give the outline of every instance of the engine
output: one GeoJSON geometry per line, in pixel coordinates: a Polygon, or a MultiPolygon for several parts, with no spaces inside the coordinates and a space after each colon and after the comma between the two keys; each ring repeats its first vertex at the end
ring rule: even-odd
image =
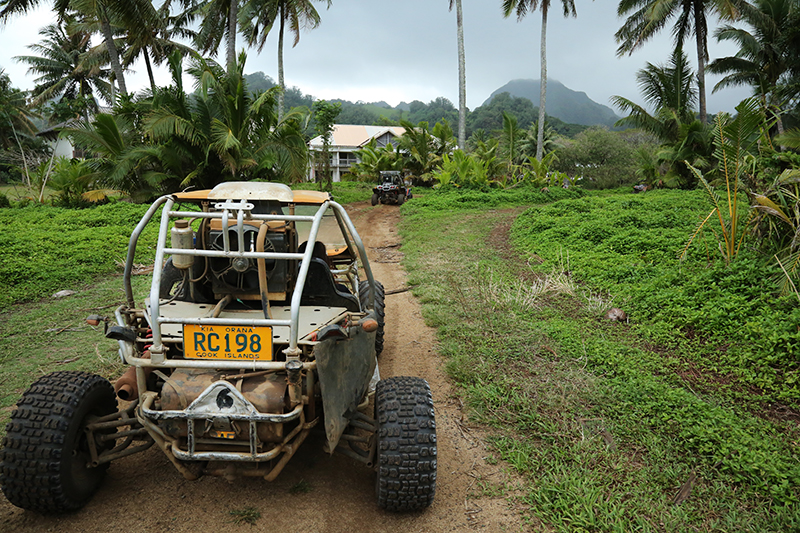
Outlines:
{"type": "MultiPolygon", "coordinates": [[[[259,288],[257,259],[214,257],[209,259],[209,269],[212,281],[212,287],[215,294],[231,294],[238,296],[258,294],[259,288]]],[[[285,293],[287,289],[289,260],[266,259],[265,263],[268,283],[268,292],[273,293],[285,293]]],[[[289,252],[289,243],[286,228],[282,227],[277,230],[270,230],[264,243],[264,252],[289,252]]],[[[257,251],[258,227],[244,224],[244,251],[257,251]]],[[[213,250],[224,250],[224,231],[212,229],[209,233],[208,247],[213,250]]],[[[231,251],[238,251],[240,246],[236,227],[230,227],[228,231],[229,244],[231,251]]]]}

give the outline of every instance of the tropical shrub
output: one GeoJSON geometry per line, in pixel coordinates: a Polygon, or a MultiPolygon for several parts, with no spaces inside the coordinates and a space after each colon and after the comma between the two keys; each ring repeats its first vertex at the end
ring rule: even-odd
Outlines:
{"type": "Polygon", "coordinates": [[[377,147],[377,141],[373,138],[361,149],[354,152],[354,153],[360,161],[350,167],[350,173],[357,180],[368,182],[375,182],[379,180],[381,171],[402,170],[404,162],[401,152],[391,142],[383,147],[377,147]]]}
{"type": "Polygon", "coordinates": [[[97,114],[93,121],[65,130],[73,139],[93,155],[87,163],[94,174],[95,187],[122,191],[137,201],[145,201],[159,194],[187,187],[210,188],[222,181],[260,179],[296,183],[305,177],[308,162],[307,147],[302,133],[306,116],[296,111],[289,113],[280,124],[275,111],[277,88],[253,95],[249,92],[242,71],[247,57],[242,53],[230,74],[212,61],[195,56],[186,72],[196,79],[197,91],[189,96],[183,90],[183,60],[177,51],[170,57],[169,64],[173,84],[165,88],[157,88],[152,95],[136,100],[124,98],[111,114],[97,114]]]}
{"type": "MultiPolygon", "coordinates": [[[[580,178],[579,182],[583,187],[603,189],[635,184],[640,181],[637,171],[636,146],[624,138],[621,132],[613,132],[601,127],[594,127],[581,132],[573,140],[564,140],[564,145],[556,150],[557,158],[553,163],[553,168],[576,178],[580,178]]],[[[647,150],[643,145],[639,150],[647,150]]]]}
{"type": "Polygon", "coordinates": [[[748,191],[745,176],[754,174],[754,158],[751,152],[756,143],[761,140],[760,129],[765,118],[757,100],[753,98],[741,102],[736,108],[738,113],[734,119],[721,113],[717,115],[714,133],[715,158],[718,162],[718,181],[725,184],[724,197],[720,196],[716,187],[712,186],[700,170],[687,162],[688,167],[696,177],[707,193],[713,208],[697,227],[688,241],[681,258],[685,257],[686,251],[694,239],[713,218],[719,225],[713,233],[717,238],[719,252],[726,263],[735,259],[747,234],[748,220],[742,220],[747,213],[749,205],[742,206],[741,194],[748,191]]]}

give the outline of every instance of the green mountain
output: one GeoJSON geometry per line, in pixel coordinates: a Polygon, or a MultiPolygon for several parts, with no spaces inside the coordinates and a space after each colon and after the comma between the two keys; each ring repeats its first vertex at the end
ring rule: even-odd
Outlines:
{"type": "MultiPolygon", "coordinates": [[[[548,116],[556,117],[568,123],[587,125],[605,125],[611,127],[619,118],[610,107],[594,102],[583,92],[574,91],[554,79],[548,79],[546,101],[546,112],[548,116]]],[[[483,105],[490,103],[495,96],[504,93],[508,93],[512,96],[529,99],[538,108],[540,96],[540,80],[518,79],[511,81],[493,92],[483,105]]]]}

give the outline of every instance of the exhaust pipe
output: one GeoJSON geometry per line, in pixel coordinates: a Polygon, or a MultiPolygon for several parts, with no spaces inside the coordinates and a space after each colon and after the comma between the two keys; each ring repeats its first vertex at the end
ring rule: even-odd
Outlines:
{"type": "MultiPolygon", "coordinates": [[[[122,376],[115,381],[114,386],[115,392],[118,398],[125,401],[132,401],[138,399],[139,396],[136,375],[136,367],[131,365],[122,376]]],[[[145,379],[149,376],[153,369],[152,367],[143,367],[145,379]]],[[[143,357],[148,359],[150,358],[150,354],[149,350],[144,352],[143,357]]]]}

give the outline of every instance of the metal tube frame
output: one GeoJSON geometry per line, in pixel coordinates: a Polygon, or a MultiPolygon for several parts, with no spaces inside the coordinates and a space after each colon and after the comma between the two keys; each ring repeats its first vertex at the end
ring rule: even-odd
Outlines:
{"type": "MultiPolygon", "coordinates": [[[[145,366],[170,367],[174,365],[167,364],[160,326],[165,323],[182,324],[273,326],[288,326],[290,330],[290,343],[285,352],[290,358],[299,355],[298,342],[298,325],[302,293],[307,277],[313,250],[323,217],[328,209],[332,208],[340,226],[347,229],[351,237],[360,257],[371,286],[373,281],[372,272],[366,259],[366,250],[352,223],[347,217],[344,208],[339,204],[330,200],[322,203],[314,216],[290,215],[262,215],[249,213],[253,205],[244,201],[236,203],[232,200],[214,205],[218,212],[173,211],[175,197],[165,196],[156,200],[135,230],[129,245],[125,282],[131,308],[130,274],[136,244],[140,233],[153,216],[158,207],[163,204],[150,295],[150,312],[153,332],[151,358],[145,362],[142,358],[133,357],[133,349],[126,349],[120,340],[120,352],[126,362],[145,366]],[[219,318],[171,318],[161,316],[159,293],[164,260],[167,254],[176,255],[190,255],[202,257],[238,257],[250,259],[273,259],[300,260],[300,269],[291,300],[290,320],[265,319],[245,321],[219,318]],[[309,245],[303,253],[253,252],[243,250],[243,227],[245,219],[250,220],[297,221],[311,221],[312,225],[308,237],[309,245]],[[224,250],[190,250],[167,248],[165,244],[169,235],[169,218],[191,217],[198,218],[215,218],[222,219],[224,250]],[[231,251],[227,228],[233,210],[235,211],[239,250],[231,251]]],[[[263,366],[267,362],[254,361],[254,368],[269,369],[269,365],[263,366]]],[[[374,307],[374,294],[370,293],[369,305],[374,307]]],[[[120,325],[126,325],[118,312],[117,320],[120,325]]]]}

